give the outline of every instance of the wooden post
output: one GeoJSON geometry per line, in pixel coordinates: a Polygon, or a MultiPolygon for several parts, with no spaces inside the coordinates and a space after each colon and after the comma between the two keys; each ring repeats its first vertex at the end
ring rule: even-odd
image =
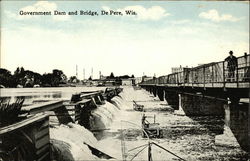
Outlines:
{"type": "Polygon", "coordinates": [[[5,153],[14,160],[34,160],[45,161],[50,160],[50,146],[49,123],[49,115],[41,113],[29,117],[16,123],[3,127],[0,128],[0,133],[1,147],[3,147],[3,149],[8,148],[12,149],[12,151],[2,151],[5,153]],[[13,155],[16,154],[18,155],[13,155]]]}
{"type": "Polygon", "coordinates": [[[203,87],[205,90],[205,66],[203,66],[203,87]]]}
{"type": "Polygon", "coordinates": [[[225,90],[225,61],[223,61],[223,87],[225,90]]]}
{"type": "Polygon", "coordinates": [[[191,76],[192,88],[193,88],[194,79],[193,76],[193,67],[191,70],[191,76]]]}
{"type": "Polygon", "coordinates": [[[238,72],[238,66],[236,66],[236,76],[237,88],[239,87],[239,83],[238,72]]]}
{"type": "Polygon", "coordinates": [[[212,76],[211,80],[212,86],[213,88],[214,80],[214,63],[212,66],[212,76]]]}
{"type": "Polygon", "coordinates": [[[151,143],[149,141],[148,146],[148,161],[152,161],[152,157],[151,148],[151,143]]]}

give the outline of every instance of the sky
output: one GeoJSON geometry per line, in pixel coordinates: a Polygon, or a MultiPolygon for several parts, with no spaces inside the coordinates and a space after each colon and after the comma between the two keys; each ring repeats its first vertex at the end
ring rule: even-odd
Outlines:
{"type": "Polygon", "coordinates": [[[179,2],[169,1],[96,1],[92,2],[88,1],[1,1],[1,68],[5,68],[13,72],[18,67],[23,66],[25,69],[34,71],[41,74],[50,72],[54,69],[62,70],[68,77],[76,75],[76,64],[78,67],[78,78],[83,79],[83,70],[85,70],[85,78],[89,78],[93,67],[94,78],[98,78],[100,70],[103,75],[109,75],[112,71],[115,76],[129,74],[138,77],[144,74],[148,76],[159,76],[171,73],[171,67],[176,67],[183,66],[194,67],[200,64],[222,61],[227,57],[230,50],[233,50],[235,56],[242,56],[246,51],[249,55],[249,2],[220,1],[183,1],[179,2]],[[32,15],[20,15],[20,11],[29,12],[42,12],[51,11],[52,15],[32,15]],[[101,15],[101,11],[111,12],[109,10],[122,12],[123,16],[107,15],[101,15]],[[79,10],[97,12],[99,16],[79,15],[79,10]],[[138,15],[126,15],[125,11],[133,10],[138,15]],[[54,15],[54,11],[65,12],[67,15],[54,15]],[[67,13],[77,11],[78,15],[68,15],[67,13]]]}

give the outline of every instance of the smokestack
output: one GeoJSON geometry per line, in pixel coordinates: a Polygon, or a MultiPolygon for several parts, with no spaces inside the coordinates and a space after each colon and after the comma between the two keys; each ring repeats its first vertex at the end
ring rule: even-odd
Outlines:
{"type": "Polygon", "coordinates": [[[93,80],[93,68],[92,66],[91,73],[91,77],[93,80]]]}
{"type": "Polygon", "coordinates": [[[83,80],[85,80],[85,69],[83,67],[83,80]]]}
{"type": "Polygon", "coordinates": [[[78,78],[78,66],[76,64],[76,78],[78,78]]]}

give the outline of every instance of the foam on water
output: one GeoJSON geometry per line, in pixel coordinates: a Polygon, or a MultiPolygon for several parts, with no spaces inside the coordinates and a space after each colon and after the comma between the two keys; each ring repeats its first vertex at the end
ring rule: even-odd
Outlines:
{"type": "MultiPolygon", "coordinates": [[[[50,133],[51,141],[52,145],[53,159],[58,160],[73,160],[71,161],[78,160],[102,160],[94,155],[92,153],[87,145],[89,145],[100,150],[102,147],[99,146],[97,140],[91,132],[82,126],[72,123],[67,124],[69,125],[64,125],[56,126],[50,129],[50,133]]],[[[103,129],[108,128],[115,116],[119,111],[118,107],[111,103],[106,101],[105,104],[98,107],[91,112],[92,118],[90,121],[91,129],[103,129]]],[[[122,103],[122,99],[116,96],[112,100],[116,105],[120,106],[122,103]]],[[[100,151],[106,151],[104,149],[100,151]]]]}
{"type": "MultiPolygon", "coordinates": [[[[133,134],[131,140],[130,135],[125,140],[125,146],[127,149],[131,149],[141,145],[145,144],[146,140],[142,138],[138,130],[140,130],[142,112],[134,111],[133,108],[133,100],[139,104],[144,105],[145,112],[144,113],[149,116],[156,115],[156,122],[160,124],[160,126],[163,130],[164,138],[160,139],[152,139],[157,143],[181,157],[189,161],[204,160],[245,160],[246,155],[245,152],[241,150],[231,130],[226,126],[224,127],[223,117],[207,117],[203,116],[197,117],[190,117],[183,115],[183,111],[180,107],[180,110],[176,112],[170,111],[165,111],[159,110],[170,108],[165,101],[161,101],[157,98],[143,90],[134,90],[128,87],[123,89],[123,92],[118,95],[122,96],[114,99],[117,105],[119,104],[120,111],[113,120],[109,130],[104,133],[102,140],[99,140],[99,143],[103,144],[110,153],[110,154],[122,157],[121,148],[121,135],[119,132],[121,128],[130,131],[128,134],[133,134]],[[130,125],[130,123],[132,123],[139,126],[130,125]],[[220,135],[224,128],[224,133],[220,135]],[[106,147],[107,144],[111,146],[106,147]]],[[[154,146],[152,149],[153,156],[153,160],[162,160],[163,158],[169,160],[179,160],[174,156],[154,146]]],[[[147,149],[135,158],[135,160],[145,160],[147,157],[147,149]]],[[[134,156],[131,151],[128,155],[134,156]]]]}
{"type": "Polygon", "coordinates": [[[57,126],[53,128],[50,128],[50,135],[52,146],[53,155],[53,159],[58,160],[100,160],[95,156],[93,155],[86,144],[90,145],[94,147],[96,146],[97,142],[96,138],[94,137],[92,133],[83,127],[82,126],[71,123],[67,124],[69,125],[63,125],[57,126]]]}
{"type": "Polygon", "coordinates": [[[108,127],[111,123],[115,115],[119,110],[116,106],[108,102],[105,103],[105,104],[97,108],[91,112],[93,118],[90,124],[92,129],[104,129],[108,127]]]}
{"type": "MultiPolygon", "coordinates": [[[[142,113],[133,110],[133,100],[143,105],[146,110],[145,114],[152,115],[156,115],[156,122],[160,124],[164,131],[164,139],[158,139],[154,140],[162,146],[167,148],[176,154],[188,160],[194,161],[199,160],[225,160],[232,158],[236,160],[241,160],[241,155],[246,155],[241,150],[229,128],[225,126],[224,129],[224,134],[216,136],[216,130],[220,130],[224,125],[220,124],[221,118],[205,117],[188,117],[184,115],[179,115],[175,113],[153,110],[152,109],[168,108],[165,102],[160,101],[142,89],[137,91],[132,88],[124,88],[120,94],[112,99],[111,103],[107,102],[93,110],[92,113],[91,129],[110,129],[103,132],[101,140],[97,141],[93,134],[82,126],[71,123],[68,125],[62,125],[55,128],[51,128],[50,132],[53,146],[53,155],[56,160],[102,160],[93,154],[92,153],[86,144],[90,145],[118,159],[122,159],[120,133],[122,120],[129,121],[139,126],[137,127],[126,123],[122,124],[122,129],[132,129],[135,133],[133,140],[126,140],[126,147],[131,149],[137,146],[145,144],[146,140],[136,133],[140,129],[142,113]]],[[[152,150],[154,160],[160,160],[163,158],[168,158],[168,160],[176,160],[175,157],[155,147],[152,150]]],[[[147,156],[147,151],[143,151],[141,155],[137,156],[136,160],[144,160],[147,156]]]]}

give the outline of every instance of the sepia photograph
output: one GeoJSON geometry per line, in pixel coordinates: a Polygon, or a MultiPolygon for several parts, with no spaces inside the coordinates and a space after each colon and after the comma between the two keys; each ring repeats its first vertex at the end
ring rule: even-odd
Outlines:
{"type": "Polygon", "coordinates": [[[101,0],[97,1],[57,0],[40,1],[28,0],[1,0],[0,5],[0,156],[0,161],[250,161],[250,119],[250,70],[249,37],[249,1],[151,1],[147,0],[131,1],[119,1],[101,0]]]}

